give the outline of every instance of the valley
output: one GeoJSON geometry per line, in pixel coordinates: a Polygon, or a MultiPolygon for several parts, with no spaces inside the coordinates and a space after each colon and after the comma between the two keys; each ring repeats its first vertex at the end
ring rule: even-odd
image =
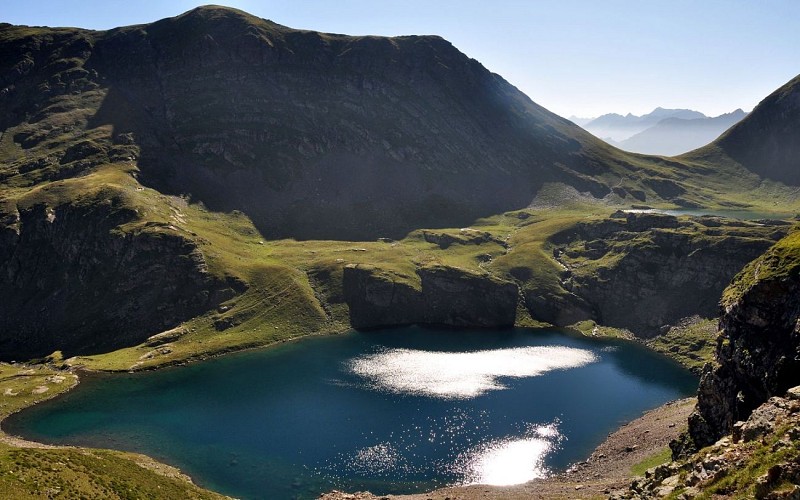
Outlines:
{"type": "MultiPolygon", "coordinates": [[[[204,361],[234,351],[269,347],[240,357],[295,349],[304,342],[335,343],[397,327],[447,327],[484,342],[510,332],[560,332],[574,343],[618,342],[635,350],[645,346],[673,358],[701,378],[697,406],[671,452],[683,461],[742,426],[757,408],[797,385],[797,219],[800,210],[797,143],[800,79],[790,80],[712,143],[677,157],[650,156],[618,150],[532,101],[515,87],[438,36],[351,36],[292,29],[230,8],[206,6],[161,21],[103,31],[0,25],[0,359],[1,418],[75,386],[79,377],[165,369],[142,377],[193,371],[234,358],[204,361]]],[[[60,493],[125,498],[125,491],[175,498],[215,498],[218,494],[196,486],[182,472],[146,457],[104,440],[53,448],[2,434],[0,492],[12,498],[60,493]]],[[[692,392],[678,391],[608,421],[603,434],[652,407],[692,392]]],[[[759,450],[777,464],[792,459],[796,436],[785,451],[759,450]]],[[[583,459],[600,440],[590,440],[554,470],[583,459]]],[[[764,491],[797,483],[789,473],[764,491]]],[[[451,332],[447,347],[455,352],[466,348],[451,332]]],[[[788,422],[794,422],[794,403],[781,403],[788,422]]],[[[793,436],[790,424],[767,432],[793,436]]],[[[426,489],[460,481],[439,478],[426,489]]],[[[706,484],[707,476],[673,490],[706,484]]],[[[750,480],[767,473],[754,465],[750,480]]],[[[79,397],[82,387],[57,400],[79,397]]],[[[755,488],[743,478],[736,488],[755,488]]]]}

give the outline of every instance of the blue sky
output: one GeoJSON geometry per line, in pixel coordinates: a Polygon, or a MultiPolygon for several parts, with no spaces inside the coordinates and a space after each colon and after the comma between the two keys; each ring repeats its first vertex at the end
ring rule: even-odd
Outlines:
{"type": "MultiPolygon", "coordinates": [[[[438,34],[521,89],[536,102],[561,115],[595,116],[608,112],[644,114],[657,106],[692,108],[713,116],[739,107],[749,110],[776,88],[800,73],[800,1],[790,0],[434,0],[230,0],[219,2],[291,27],[338,33],[389,35],[414,34],[438,34]]],[[[74,26],[97,29],[149,22],[181,13],[203,3],[189,0],[0,0],[0,21],[29,25],[74,26]]]]}

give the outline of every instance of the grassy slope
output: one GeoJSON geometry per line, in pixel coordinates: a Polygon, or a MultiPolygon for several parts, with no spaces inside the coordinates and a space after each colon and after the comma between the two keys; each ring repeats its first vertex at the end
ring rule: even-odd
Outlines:
{"type": "Polygon", "coordinates": [[[800,269],[800,231],[796,231],[779,241],[762,256],[749,264],[736,276],[731,285],[724,292],[722,302],[724,306],[729,306],[738,300],[751,288],[759,282],[782,279],[791,275],[796,275],[800,269]]]}
{"type": "Polygon", "coordinates": [[[669,356],[694,373],[699,375],[705,363],[713,361],[716,347],[717,329],[717,319],[703,319],[697,317],[674,326],[666,333],[651,340],[646,343],[650,348],[669,356]]]}
{"type": "MultiPolygon", "coordinates": [[[[423,231],[414,231],[403,240],[391,242],[263,241],[244,216],[209,213],[198,206],[186,205],[181,212],[184,227],[198,234],[204,253],[218,272],[234,272],[251,285],[248,291],[224,304],[220,309],[194,319],[165,335],[167,342],[157,346],[158,340],[141,345],[101,355],[72,359],[71,363],[94,369],[119,370],[150,368],[236,349],[266,345],[309,334],[349,330],[347,307],[341,301],[341,274],[344,266],[351,263],[370,263],[415,287],[420,285],[415,270],[419,267],[442,264],[478,273],[491,273],[508,278],[509,268],[527,268],[531,277],[529,283],[548,288],[548,293],[559,293],[558,266],[545,248],[547,237],[565,226],[590,216],[583,212],[564,211],[556,214],[537,213],[523,220],[513,213],[476,221],[471,228],[491,234],[490,240],[480,243],[454,244],[445,249],[425,241],[423,231]],[[321,273],[328,277],[323,284],[310,278],[321,273]],[[231,325],[222,331],[215,325],[231,325]],[[506,242],[509,247],[507,251],[499,242],[506,242]]],[[[455,240],[464,239],[465,230],[431,230],[435,234],[450,234],[455,240]]],[[[536,326],[522,313],[520,323],[536,326]]],[[[601,209],[598,213],[607,215],[608,209],[601,209]]]]}

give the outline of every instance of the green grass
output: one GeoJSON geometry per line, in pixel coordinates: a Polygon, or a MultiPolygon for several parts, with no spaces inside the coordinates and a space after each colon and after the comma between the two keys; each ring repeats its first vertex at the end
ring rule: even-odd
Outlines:
{"type": "Polygon", "coordinates": [[[12,499],[38,498],[111,499],[219,499],[223,496],[196,486],[179,476],[177,471],[141,455],[105,450],[96,450],[81,448],[55,449],[14,448],[0,443],[0,497],[12,499]]]}
{"type": "MultiPolygon", "coordinates": [[[[530,286],[540,286],[536,276],[558,285],[558,279],[548,274],[559,271],[557,265],[543,248],[549,235],[575,220],[575,214],[568,215],[557,223],[543,217],[524,221],[512,214],[478,221],[472,226],[474,231],[491,235],[480,243],[465,242],[454,243],[446,249],[425,240],[423,231],[414,231],[403,240],[391,242],[297,241],[291,240],[263,241],[248,218],[239,213],[225,214],[209,212],[199,206],[164,197],[153,191],[141,188],[136,193],[147,200],[143,205],[154,207],[144,213],[149,222],[157,220],[175,227],[198,243],[209,265],[210,271],[221,276],[233,275],[249,284],[248,291],[221,305],[224,310],[210,311],[177,327],[169,342],[156,346],[144,344],[98,355],[73,357],[68,363],[92,369],[119,371],[151,368],[245,348],[264,346],[306,335],[341,332],[349,329],[348,310],[341,297],[341,275],[346,264],[367,264],[375,268],[375,272],[391,275],[391,279],[419,288],[418,268],[439,265],[456,267],[470,273],[487,274],[509,279],[505,265],[510,255],[534,246],[540,247],[539,251],[524,257],[524,264],[540,271],[529,276],[530,286]],[[507,251],[500,242],[520,243],[520,233],[526,242],[507,251]],[[313,276],[325,276],[324,281],[314,280],[313,276]]],[[[521,308],[518,325],[544,326],[521,308]]],[[[457,228],[431,231],[451,234],[457,241],[472,233],[457,228]]],[[[154,227],[139,219],[123,227],[124,232],[154,227]]]]}
{"type": "Polygon", "coordinates": [[[0,363],[0,420],[13,413],[38,402],[52,397],[68,390],[77,383],[77,377],[71,373],[53,369],[43,365],[28,365],[0,363]]]}
{"type": "Polygon", "coordinates": [[[643,476],[648,469],[667,463],[671,461],[671,450],[668,446],[664,448],[639,462],[631,467],[631,476],[643,476]]]}
{"type": "Polygon", "coordinates": [[[746,266],[734,279],[731,284],[723,293],[722,302],[724,306],[728,306],[736,302],[751,288],[760,282],[777,281],[783,278],[796,275],[800,269],[800,231],[796,230],[779,241],[763,255],[746,266]]]}
{"type": "Polygon", "coordinates": [[[717,319],[708,319],[696,318],[678,325],[674,326],[666,333],[646,342],[649,347],[674,359],[695,374],[699,374],[705,363],[713,361],[716,349],[717,329],[717,319]]]}
{"type": "Polygon", "coordinates": [[[624,329],[622,329],[600,325],[590,319],[573,324],[569,328],[578,332],[584,336],[600,338],[617,338],[630,340],[634,338],[632,333],[624,329]]]}

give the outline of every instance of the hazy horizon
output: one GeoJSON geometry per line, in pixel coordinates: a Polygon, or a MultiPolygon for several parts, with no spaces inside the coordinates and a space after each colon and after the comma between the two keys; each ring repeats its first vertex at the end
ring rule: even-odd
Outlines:
{"type": "MultiPolygon", "coordinates": [[[[688,0],[641,2],[622,0],[595,2],[580,0],[530,2],[507,0],[490,4],[475,0],[438,2],[432,5],[421,0],[373,2],[362,0],[344,0],[334,3],[321,0],[293,1],[229,0],[221,3],[293,28],[356,35],[438,34],[526,93],[533,101],[562,116],[595,117],[609,113],[643,115],[657,107],[692,109],[714,117],[737,109],[752,110],[761,99],[800,73],[800,33],[795,22],[800,16],[800,2],[777,0],[765,4],[721,1],[693,2],[688,0]]],[[[173,16],[209,2],[182,0],[170,2],[104,0],[41,0],[29,2],[5,2],[0,21],[15,24],[64,26],[99,29],[150,22],[173,16]]]]}

